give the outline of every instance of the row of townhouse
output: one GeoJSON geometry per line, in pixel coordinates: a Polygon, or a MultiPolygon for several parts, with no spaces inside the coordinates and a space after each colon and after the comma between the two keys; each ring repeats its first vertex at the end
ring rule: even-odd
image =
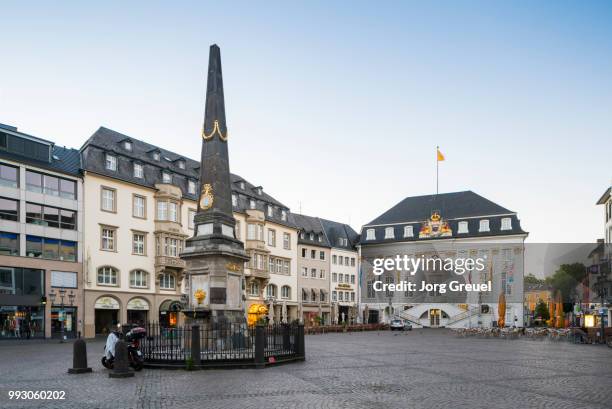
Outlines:
{"type": "MultiPolygon", "coordinates": [[[[53,142],[19,132],[15,127],[0,125],[0,319],[1,338],[71,336],[104,334],[117,324],[157,321],[167,326],[180,325],[183,319],[181,310],[186,300],[185,263],[180,257],[186,239],[194,235],[194,218],[199,194],[200,163],[177,154],[103,127],[99,128],[79,150],[56,147],[53,142]]],[[[253,304],[264,304],[270,308],[269,318],[275,321],[304,320],[307,325],[357,320],[359,299],[357,233],[346,224],[291,213],[289,208],[240,176],[231,174],[233,212],[237,222],[236,235],[243,242],[250,259],[245,265],[242,287],[246,313],[253,304]]]]}

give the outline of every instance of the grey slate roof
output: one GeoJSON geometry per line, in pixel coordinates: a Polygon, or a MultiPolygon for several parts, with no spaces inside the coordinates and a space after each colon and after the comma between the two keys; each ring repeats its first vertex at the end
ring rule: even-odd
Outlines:
{"type": "Polygon", "coordinates": [[[331,244],[328,240],[323,227],[319,219],[315,217],[299,214],[292,214],[291,217],[294,223],[300,232],[298,236],[298,243],[324,247],[331,247],[331,244]],[[310,240],[310,233],[314,234],[313,240],[310,240]],[[301,237],[303,232],[304,234],[304,238],[301,237]],[[320,236],[321,241],[318,240],[320,236]]]}
{"type": "Polygon", "coordinates": [[[71,148],[57,146],[51,141],[24,133],[17,130],[17,128],[5,125],[1,125],[0,130],[8,131],[15,137],[23,137],[39,141],[51,146],[51,162],[36,159],[26,156],[0,149],[0,159],[5,159],[29,165],[48,170],[73,176],[80,176],[80,154],[78,150],[71,148]]]}
{"type": "Polygon", "coordinates": [[[359,238],[359,234],[355,231],[349,225],[321,218],[320,221],[325,230],[328,239],[332,246],[332,247],[343,248],[349,250],[355,250],[355,246],[358,242],[359,238]],[[340,243],[340,238],[344,238],[348,240],[346,245],[340,243]]]}
{"type": "Polygon", "coordinates": [[[446,193],[435,195],[430,195],[410,197],[406,198],[366,225],[372,225],[398,223],[413,221],[422,221],[430,218],[432,210],[438,210],[443,218],[449,219],[487,215],[509,214],[515,213],[471,191],[464,191],[460,192],[446,193]]]}
{"type": "Polygon", "coordinates": [[[298,243],[325,247],[342,248],[354,251],[356,250],[355,246],[359,240],[359,234],[352,229],[349,225],[325,219],[299,214],[292,214],[295,223],[299,230],[304,233],[304,238],[298,237],[298,243]],[[347,238],[347,245],[341,244],[339,238],[347,238]],[[309,234],[314,232],[314,240],[310,240],[309,234]],[[318,240],[321,235],[322,241],[318,240]]]}
{"type": "Polygon", "coordinates": [[[520,226],[520,221],[515,213],[471,191],[449,193],[411,197],[406,198],[390,209],[363,227],[360,241],[360,245],[377,244],[389,242],[445,239],[450,237],[427,238],[419,239],[419,232],[422,224],[430,218],[433,210],[439,211],[441,217],[447,222],[452,231],[452,238],[484,237],[504,235],[527,234],[520,226]],[[479,232],[480,218],[489,220],[489,232],[479,232]],[[501,218],[511,218],[512,229],[501,230],[501,218]],[[468,233],[458,233],[458,226],[461,221],[468,222],[468,233]],[[404,237],[404,230],[405,226],[413,226],[413,237],[404,237]],[[385,228],[393,228],[393,238],[385,239],[385,228]],[[375,239],[367,239],[367,232],[370,228],[375,230],[375,239]]]}
{"type": "MultiPolygon", "coordinates": [[[[170,172],[173,177],[172,184],[181,188],[183,196],[193,200],[197,200],[199,193],[200,162],[118,132],[105,127],[100,127],[84,144],[81,148],[84,170],[151,188],[156,184],[162,182],[162,170],[170,172]],[[113,153],[117,158],[117,171],[108,170],[105,166],[105,153],[113,153]],[[133,174],[133,163],[143,164],[144,178],[135,178],[133,174]],[[196,181],[196,194],[188,194],[188,180],[196,181]],[[132,143],[131,151],[124,148],[123,143],[126,139],[132,143]],[[160,152],[160,160],[156,161],[153,157],[152,152],[160,152]],[[185,170],[178,167],[181,159],[185,161],[185,170]]],[[[231,173],[232,193],[237,195],[238,203],[232,210],[244,213],[249,207],[249,199],[255,199],[257,204],[257,209],[264,211],[267,218],[277,223],[293,227],[290,218],[283,222],[281,215],[282,209],[289,213],[289,208],[268,194],[264,190],[260,196],[257,191],[257,187],[240,176],[231,173]],[[269,218],[266,205],[271,205],[274,212],[273,216],[269,218]],[[244,190],[240,186],[240,181],[244,181],[244,190]]]]}

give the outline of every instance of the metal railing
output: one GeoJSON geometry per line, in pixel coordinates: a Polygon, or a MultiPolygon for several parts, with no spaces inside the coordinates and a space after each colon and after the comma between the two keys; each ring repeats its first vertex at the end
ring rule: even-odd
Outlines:
{"type": "Polygon", "coordinates": [[[156,323],[150,323],[146,325],[147,334],[141,343],[141,349],[146,363],[157,364],[182,364],[191,359],[198,366],[239,363],[254,363],[259,359],[264,358],[268,361],[293,357],[298,357],[300,350],[300,328],[302,346],[304,330],[299,325],[279,324],[260,327],[258,332],[256,326],[250,326],[240,323],[215,323],[199,326],[165,327],[156,323]],[[261,342],[263,346],[263,355],[259,358],[256,353],[256,342],[261,342]],[[193,348],[192,342],[199,342],[199,347],[193,348]],[[193,356],[199,352],[199,360],[193,356]],[[199,332],[194,336],[194,328],[199,332]],[[256,334],[261,334],[259,341],[256,334]]]}

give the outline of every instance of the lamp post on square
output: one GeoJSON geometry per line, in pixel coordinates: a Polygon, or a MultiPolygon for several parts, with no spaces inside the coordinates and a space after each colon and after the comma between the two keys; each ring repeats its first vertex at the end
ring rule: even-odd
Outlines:
{"type": "MultiPolygon", "coordinates": [[[[60,287],[57,294],[53,289],[49,294],[52,306],[53,306],[57,297],[59,292],[60,308],[59,318],[60,322],[60,343],[64,343],[65,333],[65,328],[64,324],[65,320],[65,305],[64,301],[66,296],[66,288],[60,287]]],[[[68,298],[69,306],[72,306],[74,302],[76,296],[73,290],[70,290],[70,293],[67,294],[68,298]]]]}

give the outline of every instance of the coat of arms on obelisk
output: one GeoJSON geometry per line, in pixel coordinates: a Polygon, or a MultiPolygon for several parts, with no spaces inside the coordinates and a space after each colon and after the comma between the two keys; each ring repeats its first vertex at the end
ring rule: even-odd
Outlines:
{"type": "Polygon", "coordinates": [[[212,192],[212,188],[211,184],[206,184],[203,186],[202,193],[200,199],[200,207],[202,210],[206,210],[210,208],[212,206],[214,199],[213,193],[212,192]]]}

